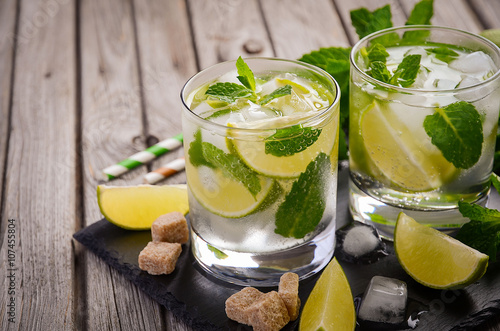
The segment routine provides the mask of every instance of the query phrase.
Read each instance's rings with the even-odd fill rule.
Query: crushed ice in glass
[[[373,329],[387,329],[396,328],[402,325],[406,322],[407,288],[406,283],[397,279],[380,276],[374,276],[371,280],[365,292],[359,307],[358,316],[359,323],[366,328]]]
[[[337,240],[335,253],[339,259],[353,263],[372,263],[387,255],[386,246],[380,237],[377,231],[373,226],[356,221],[353,221],[352,223],[336,231]]]

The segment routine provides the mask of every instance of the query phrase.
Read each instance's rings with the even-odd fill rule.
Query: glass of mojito
[[[207,272],[219,278],[236,284],[268,286],[278,284],[280,276],[288,271],[297,273],[301,279],[313,274],[325,266],[332,257],[335,244],[335,222],[339,124],[339,88],[333,78],[321,69],[301,62],[267,58],[240,59],[221,63],[202,71],[188,80],[181,93],[183,108],[183,129],[192,240],[191,245],[194,257]]]
[[[354,219],[375,225],[384,237],[391,239],[398,213],[403,211],[420,222],[451,233],[468,220],[462,217],[458,209],[458,201],[464,201],[485,204],[489,193],[500,107],[500,50],[496,45],[478,35],[450,28],[433,26],[405,26],[380,31],[363,38],[353,47],[351,55],[349,154],[350,174],[350,208]]]

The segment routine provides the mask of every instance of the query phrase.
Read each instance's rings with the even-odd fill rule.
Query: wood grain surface
[[[372,10],[390,3],[393,25],[403,25],[417,0],[217,0],[0,0],[0,313],[0,330],[192,330],[181,321],[72,239],[74,232],[102,218],[96,200],[96,186],[104,183],[101,170],[157,142],[181,132],[181,106],[179,94],[184,83],[198,71],[222,61],[251,56],[278,57],[294,59],[321,47],[354,45],[358,38],[351,24],[350,11],[362,7]],[[454,27],[477,33],[487,28],[500,28],[500,0],[434,0],[433,24]],[[134,185],[143,183],[143,174],[184,154],[182,148],[132,171],[109,183],[113,185]],[[9,224],[15,224],[14,270],[9,270]],[[185,183],[185,175],[181,172],[159,184]],[[9,322],[8,301],[15,299],[15,319]],[[500,319],[488,324],[483,330],[500,331]],[[15,295],[9,294],[9,286],[14,284]],[[15,277],[7,277],[15,270]]]

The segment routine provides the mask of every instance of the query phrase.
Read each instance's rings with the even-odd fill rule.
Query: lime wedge
[[[300,320],[299,331],[336,330],[344,331],[347,330],[354,330],[356,319],[353,299],[349,283],[344,273],[336,258],[333,259],[324,270],[310,294],[304,306]]]
[[[435,229],[420,224],[410,217],[401,212],[398,217],[394,235],[394,245],[397,257],[404,270],[419,283],[432,288],[443,289],[462,288],[480,279],[486,271],[488,264],[488,256]]]
[[[254,197],[248,189],[242,182],[226,177],[220,169],[214,169],[204,166],[194,167],[186,161],[187,180],[190,189],[193,195],[202,206],[213,213],[224,217],[233,218],[243,217],[257,211],[273,203],[283,190],[275,180],[261,176],[259,178],[261,189]]]
[[[307,167],[307,165],[321,153],[331,155],[337,145],[338,130],[336,121],[332,120],[322,128],[318,138],[314,143],[303,150],[292,155],[286,156],[277,156],[266,153],[266,142],[264,138],[257,140],[250,140],[244,137],[240,139],[236,133],[229,133],[233,139],[228,139],[228,145],[232,145],[234,150],[248,167],[260,174],[270,177],[281,178],[294,178],[299,176]],[[277,120],[288,121],[288,126],[293,123],[289,116],[271,120],[275,123]],[[235,123],[232,127],[237,127]]]
[[[409,129],[405,124],[401,122],[391,110],[386,107],[382,108],[378,102],[374,101],[362,115],[360,126],[362,138],[367,154],[381,173],[397,186],[412,191],[429,191],[439,187],[454,177],[457,171],[455,167],[444,158],[439,150],[431,145],[426,147]]]
[[[150,229],[153,222],[160,216],[164,214],[176,211],[186,214],[189,210],[187,192],[187,186],[183,184],[181,185],[172,185],[156,186],[150,185],[128,186],[122,186],[124,187],[100,185],[97,188],[97,199],[101,212],[108,221],[122,228],[134,230],[141,230]]]

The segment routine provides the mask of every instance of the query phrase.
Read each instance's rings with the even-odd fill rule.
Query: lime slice
[[[300,320],[299,331],[336,330],[342,331],[355,329],[356,322],[356,318],[353,299],[350,287],[347,279],[341,267],[335,257],[324,270],[310,294],[304,306]]]
[[[270,200],[276,200],[282,190],[278,183],[275,180],[261,176],[259,178],[261,189],[254,197],[245,185],[239,181],[226,177],[220,169],[214,169],[204,166],[194,167],[186,161],[187,180],[190,189],[193,195],[202,206],[213,213],[224,217],[233,218],[243,217],[252,213],[258,211],[271,204]]]
[[[313,160],[322,152],[330,156],[337,144],[338,130],[336,121],[331,120],[321,129],[321,133],[316,141],[305,149],[292,155],[286,156],[277,156],[266,153],[266,148],[265,139],[255,140],[246,140],[245,137],[239,138],[237,134],[229,132],[233,139],[227,139],[228,146],[233,145],[229,149],[235,151],[240,157],[246,165],[256,172],[269,177],[284,178],[294,178],[299,176],[306,169],[308,164]],[[291,121],[287,124],[294,123],[287,116],[270,121],[276,122],[277,120],[286,121]],[[234,123],[233,127],[237,127]]]
[[[488,256],[435,229],[420,224],[410,217],[401,212],[398,217],[394,237],[394,245],[397,257],[404,270],[419,283],[432,288],[443,289],[462,288],[480,279],[486,271],[488,264]]]
[[[150,229],[153,222],[160,216],[164,214],[176,211],[186,214],[189,210],[187,192],[187,187],[184,183],[180,185],[173,185],[155,186],[151,185],[125,186],[121,187],[101,185],[97,186],[97,199],[101,212],[108,221],[122,228],[134,230],[141,230]]]
[[[439,150],[430,144],[426,147],[405,124],[401,122],[391,110],[386,107],[382,108],[375,100],[362,116],[360,126],[363,141],[367,154],[381,173],[385,175],[393,184],[411,191],[429,191],[439,187],[454,177],[457,171],[455,167],[444,158]],[[421,125],[419,122],[414,125]]]

